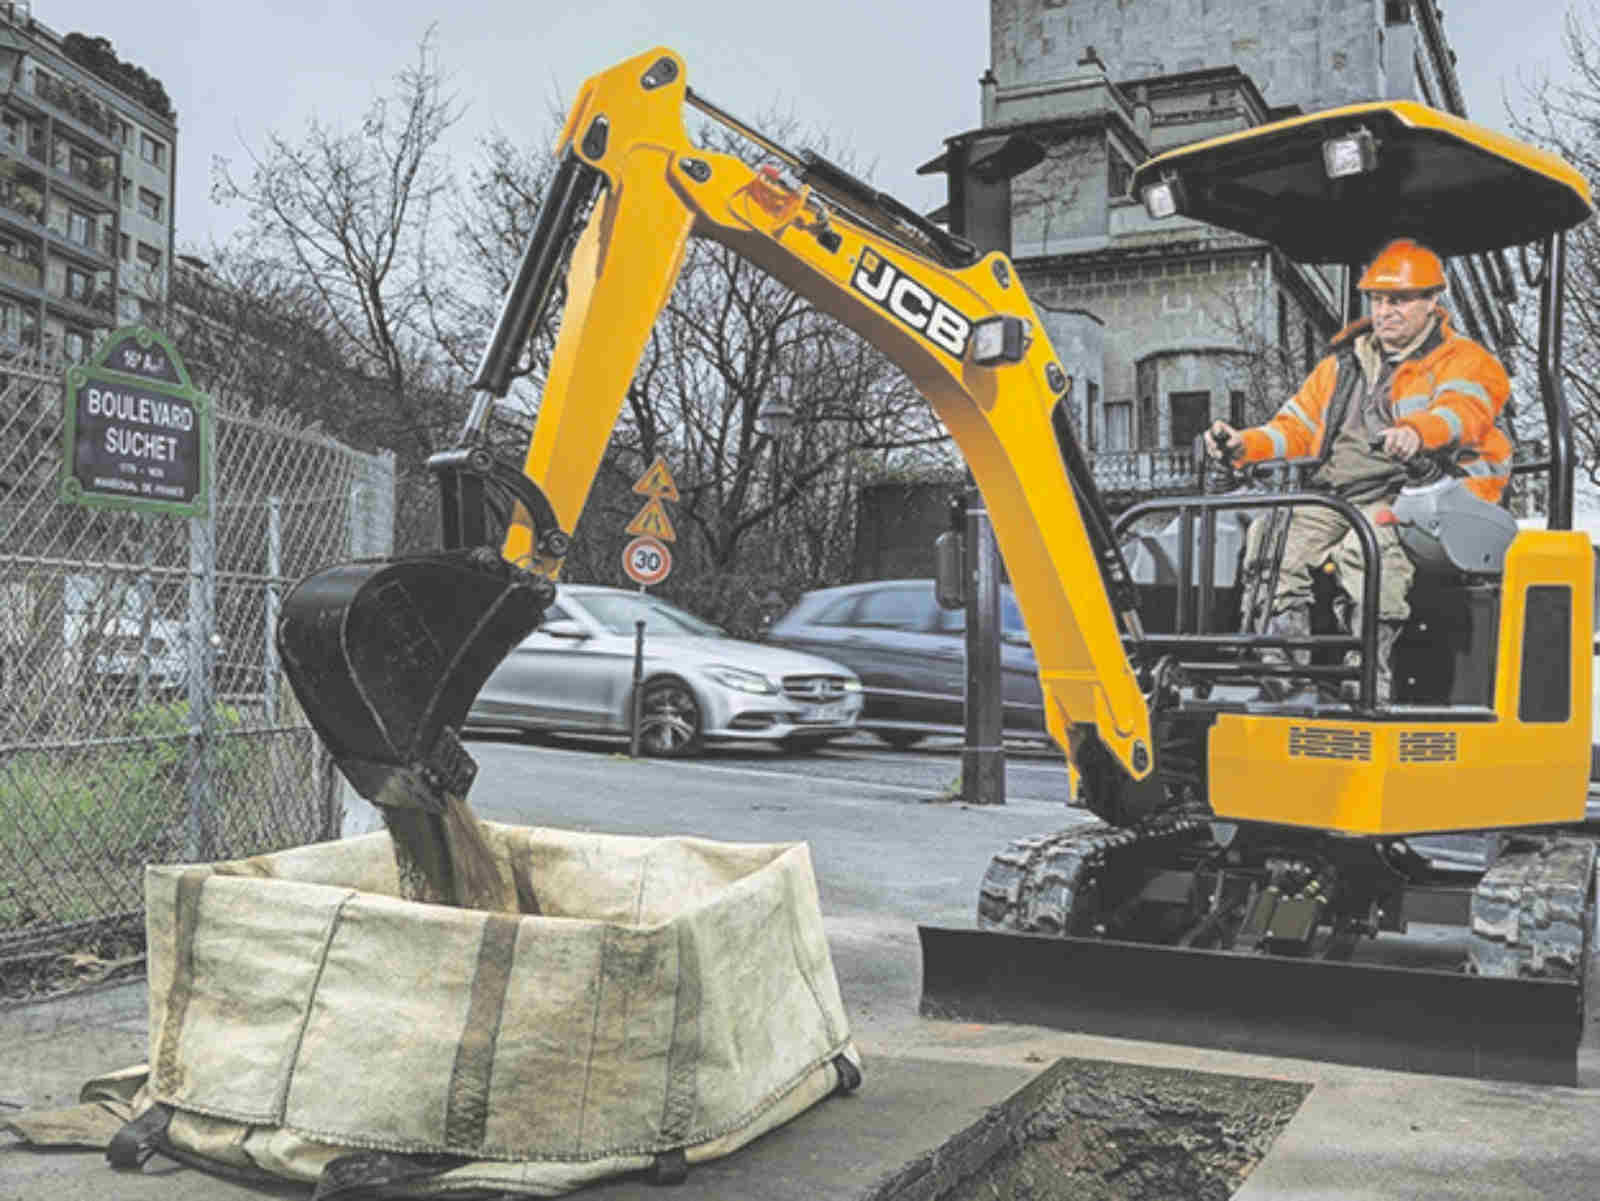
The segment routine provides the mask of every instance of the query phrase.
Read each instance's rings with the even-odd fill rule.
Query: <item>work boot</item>
[[[1264,633],[1278,637],[1293,638],[1308,637],[1311,633],[1309,607],[1297,606],[1272,614]],[[1261,680],[1259,699],[1280,702],[1299,699],[1303,693],[1306,699],[1316,699],[1307,679],[1290,677],[1265,677]],[[1305,663],[1309,654],[1303,651],[1295,652],[1293,657],[1281,647],[1262,648],[1260,658],[1263,663],[1281,664],[1290,662]]]

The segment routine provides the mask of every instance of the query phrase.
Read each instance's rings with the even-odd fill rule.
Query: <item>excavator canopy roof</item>
[[[1390,238],[1409,235],[1446,257],[1520,245],[1579,224],[1592,213],[1592,198],[1587,180],[1561,157],[1411,100],[1354,105],[1293,118],[1170,150],[1144,163],[1135,171],[1132,193],[1141,198],[1147,185],[1176,180],[1178,209],[1183,215],[1268,241],[1300,262],[1362,263]],[[1353,138],[1360,144],[1343,162],[1357,172],[1332,179],[1325,161],[1325,142]]]

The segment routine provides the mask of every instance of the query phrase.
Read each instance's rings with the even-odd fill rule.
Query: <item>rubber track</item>
[[[1168,818],[1137,828],[1119,828],[1098,821],[1047,835],[1017,840],[993,857],[980,886],[977,917],[979,929],[1006,929],[1025,933],[1068,934],[1071,930],[1075,899],[1082,884],[1092,881],[1112,856],[1165,854],[1169,847],[1185,842],[1208,824],[1202,819]]]
[[[1475,887],[1471,904],[1471,934],[1466,970],[1483,976],[1575,980],[1581,985],[1593,915],[1592,902],[1596,855],[1595,841],[1580,837],[1554,837],[1535,847],[1520,846],[1500,856]]]

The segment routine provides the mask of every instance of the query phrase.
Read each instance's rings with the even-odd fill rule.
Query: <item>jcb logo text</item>
[[[972,324],[950,305],[871,250],[864,248],[851,282],[853,287],[940,348],[958,359],[964,355]]]

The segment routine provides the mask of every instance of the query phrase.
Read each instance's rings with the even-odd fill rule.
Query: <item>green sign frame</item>
[[[64,503],[192,517],[207,516],[211,504],[213,408],[209,396],[196,390],[177,350],[168,336],[140,324],[114,329],[87,363],[67,367],[64,376],[62,471],[58,498]]]

